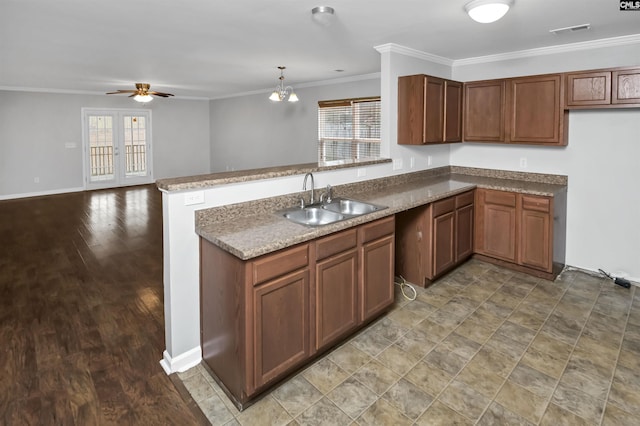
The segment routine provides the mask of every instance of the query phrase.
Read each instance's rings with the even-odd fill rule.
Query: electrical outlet
[[[366,169],[364,168],[358,168],[357,171],[357,177],[362,177],[366,176]]]
[[[427,160],[427,165],[430,166],[432,165],[432,156],[430,155],[428,155]]]
[[[525,169],[527,168],[527,158],[525,157],[521,157],[520,160],[520,168]]]
[[[39,177],[34,177],[34,183],[39,183],[40,181]]]
[[[401,170],[403,167],[403,162],[402,158],[398,158],[393,160],[393,170]]]
[[[415,166],[415,157],[410,157],[410,167],[412,170]]]
[[[185,206],[204,203],[204,191],[197,191],[193,192],[185,193],[184,198],[184,204]]]
[[[77,144],[74,142],[65,142],[65,148],[68,149],[73,149],[77,148]]]

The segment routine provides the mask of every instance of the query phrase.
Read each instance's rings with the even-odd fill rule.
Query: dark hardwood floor
[[[58,195],[0,202],[0,424],[14,425],[172,424],[206,424],[188,396],[184,396],[158,364],[165,347],[162,272],[162,220],[161,195],[154,185]]]

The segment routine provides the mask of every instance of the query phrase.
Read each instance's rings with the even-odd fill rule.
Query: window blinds
[[[326,101],[319,101],[318,118],[318,161],[323,162],[351,159],[380,158],[380,97],[374,98],[363,98]]]

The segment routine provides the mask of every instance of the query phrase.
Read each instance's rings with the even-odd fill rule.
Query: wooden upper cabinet
[[[445,83],[444,126],[444,142],[462,142],[462,119],[463,115],[462,111],[463,97],[463,83],[446,80]]]
[[[424,77],[424,108],[422,124],[423,143],[439,143],[443,141],[444,127],[444,96],[445,80],[431,77]]]
[[[455,142],[461,142],[462,105],[462,83],[425,75],[399,76],[398,83],[398,144],[415,145]]]
[[[565,107],[569,109],[623,108],[634,107],[640,107],[640,68],[613,68],[607,69],[566,73],[566,102]]]
[[[635,104],[640,105],[640,68],[633,68],[635,69],[618,70],[612,72],[612,104]]]
[[[597,105],[609,105],[611,102],[611,71],[605,71],[603,72],[590,72],[570,73],[566,74],[566,83],[567,93],[566,106],[572,106]]]
[[[552,145],[566,145],[567,141],[565,123],[566,113],[563,108],[563,79],[561,74],[545,75],[510,79],[509,94],[509,141],[513,143],[543,144]]]
[[[505,142],[505,116],[506,94],[506,84],[505,80],[490,80],[465,83],[464,88],[465,92],[464,103],[464,141],[470,141]]]

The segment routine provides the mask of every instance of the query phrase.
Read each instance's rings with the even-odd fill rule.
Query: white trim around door
[[[97,189],[154,183],[153,174],[151,120],[151,110],[143,109],[112,109],[82,108],[83,168],[84,185],[86,189]]]

